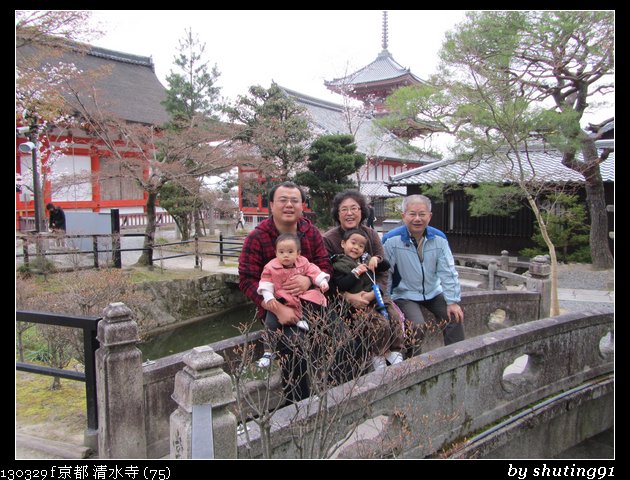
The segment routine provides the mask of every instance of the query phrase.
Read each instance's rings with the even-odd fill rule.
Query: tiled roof
[[[409,75],[419,83],[424,83],[420,78],[411,73],[409,68],[402,67],[385,48],[377,57],[374,61],[356,72],[344,77],[324,82],[326,86],[333,86],[356,85],[394,79],[407,75]]]
[[[394,187],[389,190],[384,182],[378,181],[362,181],[360,185],[360,189],[361,193],[367,197],[373,197],[375,198],[380,197],[382,198],[387,197],[391,197],[402,196],[406,195],[406,189],[403,187]]]
[[[427,184],[444,182],[448,183],[471,184],[502,181],[509,182],[518,164],[514,161],[511,165],[508,161],[494,158],[485,160],[465,161],[445,160],[407,171],[391,177],[386,184],[392,186]],[[534,176],[544,182],[584,182],[584,176],[561,164],[562,154],[557,151],[541,151],[529,152],[529,162],[523,162],[530,179]],[[614,152],[599,166],[603,181],[614,182]],[[581,160],[581,152],[577,157]],[[512,153],[511,158],[515,158]]]
[[[590,124],[586,129],[592,132],[591,137],[599,139],[607,139],[614,138],[614,117],[599,124]]]
[[[357,151],[371,157],[377,157],[412,163],[427,163],[436,161],[433,157],[419,155],[404,150],[404,144],[392,134],[376,124],[373,117],[367,116],[360,117],[357,115],[352,121],[355,131],[355,140],[357,147]],[[350,134],[344,113],[344,109],[341,105],[308,96],[284,87],[280,87],[284,92],[306,108],[313,128],[318,135],[325,134]]]
[[[614,131],[614,120],[612,120],[604,125],[600,130],[600,133],[606,133],[610,131]]]
[[[128,121],[157,125],[161,125],[168,121],[168,115],[161,103],[166,97],[166,90],[155,75],[153,63],[151,58],[85,45],[86,49],[82,51],[74,48],[64,48],[61,56],[50,57],[44,61],[72,64],[83,73],[94,72],[98,75],[95,81],[96,87],[101,94],[102,108],[118,117]],[[29,44],[19,47],[16,51],[16,62],[36,54],[35,46]]]

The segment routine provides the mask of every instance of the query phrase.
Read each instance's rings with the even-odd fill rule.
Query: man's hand
[[[308,290],[311,286],[311,280],[308,276],[302,275],[295,275],[288,280],[284,283],[283,288],[292,295],[296,296]]]
[[[262,303],[262,307],[276,315],[280,324],[287,326],[295,325],[299,319],[296,314],[296,310],[292,308],[282,304],[275,299],[273,299]]]
[[[461,323],[464,321],[464,315],[463,311],[459,305],[457,304],[449,304],[451,305],[447,305],[447,314],[450,320],[452,317],[456,322]]]
[[[296,309],[292,308],[285,305],[279,304],[276,312],[274,312],[278,319],[279,323],[285,326],[291,326],[296,324],[300,319],[296,314]]]

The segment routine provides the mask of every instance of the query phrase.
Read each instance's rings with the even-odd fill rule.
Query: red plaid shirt
[[[258,306],[257,316],[264,319],[265,311],[261,305],[263,298],[257,291],[261,275],[266,264],[275,257],[275,241],[280,234],[271,217],[260,223],[245,239],[239,259],[239,289]],[[301,218],[298,222],[298,236],[301,240],[301,255],[305,257],[311,262],[315,264],[325,273],[332,274],[332,266],[320,232],[307,218]]]

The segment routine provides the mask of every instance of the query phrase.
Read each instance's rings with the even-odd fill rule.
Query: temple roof
[[[100,94],[101,107],[117,117],[129,121],[162,126],[170,118],[161,103],[166,97],[166,90],[155,74],[152,58],[125,53],[84,44],[76,44],[76,49],[71,43],[61,47],[61,55],[56,54],[50,48],[41,50],[36,45],[28,44],[16,48],[16,61],[18,65],[22,58],[36,58],[38,62],[54,64],[61,62],[74,65],[81,72],[94,74],[94,86]],[[86,101],[91,93],[88,88],[85,92]],[[40,51],[44,54],[42,59]],[[50,52],[47,58],[46,52]]]
[[[405,144],[394,135],[376,124],[372,116],[355,114],[352,119],[352,123],[357,151],[369,157],[376,157],[398,161],[402,163],[424,163],[435,162],[435,158],[424,155],[415,154],[405,149]],[[347,117],[344,113],[344,107],[338,104],[315,98],[284,87],[279,87],[295,101],[305,107],[310,118],[311,127],[315,130],[317,135],[328,134],[350,134]]]
[[[357,71],[345,77],[339,78],[324,82],[325,86],[334,91],[350,85],[355,87],[362,86],[364,87],[374,83],[395,83],[400,82],[405,85],[425,83],[425,82],[412,73],[409,68],[405,68],[398,63],[386,48],[378,54],[376,60]]]
[[[368,181],[362,180],[360,186],[360,192],[367,197],[372,198],[383,198],[403,196],[406,195],[406,187],[392,187],[390,190],[383,181]]]
[[[509,182],[511,178],[515,178],[518,163],[513,159],[514,155],[510,153],[511,163],[503,159],[495,158],[474,159],[469,162],[450,159],[444,160],[403,172],[391,177],[386,184],[390,186],[396,186],[441,183],[476,184],[490,182]],[[529,179],[537,178],[546,182],[573,182],[580,183],[585,181],[583,175],[562,165],[562,153],[556,150],[540,150],[529,152],[528,162],[523,162],[524,172]],[[603,182],[614,182],[614,152],[609,154],[608,158],[599,165]],[[580,151],[576,155],[576,160],[581,161],[582,156]]]

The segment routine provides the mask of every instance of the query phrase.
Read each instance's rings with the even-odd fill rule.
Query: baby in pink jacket
[[[319,267],[300,255],[300,240],[295,234],[280,234],[275,243],[276,257],[266,264],[262,272],[257,293],[263,296],[263,304],[270,305],[274,302],[280,302],[296,310],[296,316],[301,319],[295,324],[299,328],[308,332],[309,328],[307,321],[302,318],[304,306],[302,302],[306,301],[323,307],[327,305],[326,297],[322,294],[329,289],[328,281],[331,275],[321,271]],[[283,289],[284,282],[295,275],[304,275],[309,277],[314,285],[320,289],[310,289],[296,296]],[[262,368],[268,367],[274,355],[273,349],[270,347],[265,349],[264,355],[258,360],[257,365]],[[265,325],[269,331],[278,331],[279,325]]]

